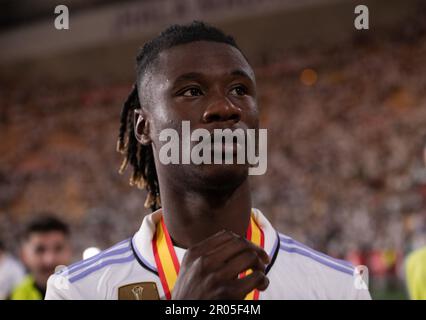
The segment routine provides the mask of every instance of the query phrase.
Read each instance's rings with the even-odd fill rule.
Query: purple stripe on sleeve
[[[133,253],[129,256],[124,258],[107,260],[93,267],[88,269],[69,279],[70,283],[73,283],[89,275],[94,272],[103,268],[109,265],[115,264],[119,264],[129,262],[135,259]]]
[[[350,262],[339,259],[334,258],[322,253],[307,246],[291,238],[287,238],[283,237],[280,234],[280,240],[285,243],[292,244],[299,246],[314,253],[323,257],[327,259],[329,259],[338,264],[340,264],[350,268],[354,268],[353,264],[350,263]]]
[[[92,265],[104,258],[105,258],[125,253],[131,250],[130,244],[129,246],[120,249],[104,252],[102,254],[98,255],[96,259],[89,261],[87,261],[88,259],[82,261],[78,264],[71,268],[67,268],[64,272],[63,274],[66,275],[70,275],[74,273],[79,270]]]
[[[291,253],[296,253],[305,256],[314,260],[335,270],[340,271],[347,274],[352,276],[353,274],[353,270],[348,270],[348,267],[343,266],[334,264],[322,258],[316,256],[299,248],[295,247],[286,247],[284,243],[281,243],[280,250]]]
[[[130,238],[123,240],[111,247],[97,254],[96,255],[84,260],[82,260],[68,266],[67,269],[71,269],[76,266],[82,264],[80,263],[84,263],[95,260],[105,253],[121,245],[130,240]]]

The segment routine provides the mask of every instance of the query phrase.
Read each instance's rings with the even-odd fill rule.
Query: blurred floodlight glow
[[[307,86],[311,86],[315,84],[317,82],[318,76],[317,72],[315,70],[311,69],[308,68],[303,70],[300,75],[300,80],[303,84]]]
[[[89,247],[83,251],[83,260],[94,256],[100,252],[101,250],[99,248],[95,247]]]

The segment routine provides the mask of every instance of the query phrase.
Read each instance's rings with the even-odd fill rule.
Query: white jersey
[[[6,299],[9,294],[11,294],[12,290],[24,279],[25,275],[25,271],[23,266],[9,254],[5,254],[0,257],[0,300]]]
[[[156,229],[156,225],[162,214],[161,209],[145,217],[139,231],[131,238],[123,241],[91,258],[75,263],[53,275],[49,279],[47,288],[46,299],[120,299],[119,289],[134,284],[149,284],[155,287],[160,299],[166,299],[158,273],[152,247],[152,239]],[[258,209],[253,209],[255,219],[264,233],[264,249],[269,254],[271,261],[266,270],[270,282],[268,288],[259,294],[259,299],[371,299],[367,289],[356,288],[354,278],[354,268],[350,263],[330,257],[314,250],[288,237],[277,232],[270,223]],[[176,255],[181,263],[186,250],[175,246]],[[135,299],[143,299],[143,290],[138,287],[139,291],[132,291]]]

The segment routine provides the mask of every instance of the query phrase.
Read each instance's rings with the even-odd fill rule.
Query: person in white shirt
[[[165,293],[159,275],[152,248],[152,239],[159,221],[162,215],[162,210],[160,209],[144,218],[141,228],[132,238],[122,241],[94,257],[74,264],[50,277],[46,299],[118,299],[120,288],[133,284],[136,286],[154,284],[156,289],[147,288],[148,297],[154,298],[152,291],[157,292],[159,298],[166,299]],[[357,288],[354,284],[354,268],[350,263],[329,257],[277,232],[259,210],[253,208],[253,213],[264,233],[264,248],[270,258],[270,262],[267,266],[265,272],[269,280],[269,285],[265,291],[260,292],[259,299],[371,299],[368,290]],[[180,264],[187,250],[177,246],[173,246]],[[142,291],[141,299],[145,298]]]
[[[20,263],[8,253],[6,251],[4,245],[0,240],[0,300],[6,299],[11,293],[15,286],[17,286],[23,279],[25,275],[25,270],[22,264]]]
[[[160,161],[159,152],[166,143],[160,133],[169,128],[180,133],[184,121],[189,121],[193,129],[204,129],[209,135],[216,129],[259,129],[259,122],[254,71],[232,37],[226,35],[218,29],[196,21],[190,24],[171,26],[143,47],[137,58],[137,80],[122,110],[118,148],[125,156],[120,172],[129,164],[134,168],[130,183],[149,191],[145,205],[154,211],[145,218],[139,231],[130,239],[123,241],[93,257],[63,269],[49,279],[46,299],[248,299],[370,299],[368,290],[359,290],[354,284],[354,267],[348,263],[321,254],[276,231],[261,212],[252,206],[250,186],[248,176],[250,165],[246,163],[221,164],[167,163]]]

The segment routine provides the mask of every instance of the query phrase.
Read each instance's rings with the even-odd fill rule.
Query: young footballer
[[[248,61],[231,36],[201,22],[194,22],[188,25],[173,25],[145,45],[137,56],[137,75],[135,84],[122,109],[118,143],[118,150],[124,154],[121,172],[130,164],[133,170],[130,183],[148,191],[145,205],[154,212],[145,217],[138,233],[91,258],[74,264],[53,275],[49,280],[46,299],[249,299],[370,299],[368,290],[358,290],[354,284],[354,267],[349,263],[329,257],[277,232],[260,210],[253,208],[248,174],[249,164],[224,164],[164,163],[159,156],[162,147],[168,142],[161,138],[161,132],[170,128],[180,133],[183,121],[190,121],[191,130],[202,129],[211,134],[215,129],[258,129],[258,112],[255,74]]]

